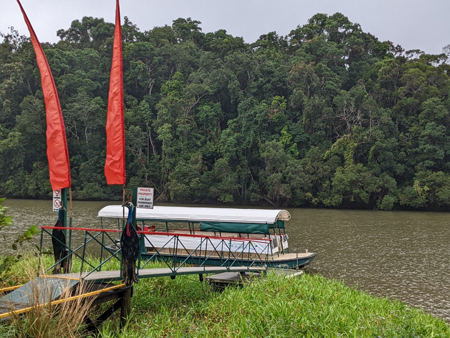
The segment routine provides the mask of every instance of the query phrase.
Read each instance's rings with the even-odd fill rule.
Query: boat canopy
[[[271,225],[277,223],[277,221],[289,221],[291,217],[290,213],[286,210],[258,209],[219,208],[187,207],[155,206],[153,209],[136,208],[136,220],[141,221],[149,220],[156,221],[165,221],[206,222],[231,223],[260,224]],[[107,218],[123,218],[123,207],[120,205],[110,205],[101,209],[98,214],[98,217]],[[128,208],[125,208],[125,218],[128,214]]]
[[[282,221],[280,225],[278,223],[269,225],[270,224],[242,223],[235,223],[213,222],[200,222],[200,231],[227,232],[235,233],[236,232],[240,233],[263,234],[270,234],[270,228],[274,228],[279,225],[280,229],[285,227]]]

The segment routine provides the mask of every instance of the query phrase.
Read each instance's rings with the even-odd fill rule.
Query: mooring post
[[[121,302],[121,327],[124,327],[127,321],[127,317],[128,317],[131,311],[131,302],[132,290],[132,286],[125,289],[123,295]]]

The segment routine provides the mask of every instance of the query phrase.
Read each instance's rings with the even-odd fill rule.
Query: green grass
[[[143,279],[135,286],[132,301],[132,312],[127,325],[121,332],[119,328],[119,312],[103,325],[98,336],[103,338],[116,337],[319,337],[450,337],[450,327],[442,320],[425,313],[421,310],[412,308],[398,301],[374,297],[346,286],[340,282],[330,280],[318,275],[305,274],[301,277],[287,279],[272,273],[261,281],[249,283],[242,288],[230,287],[223,292],[215,292],[206,282],[200,283],[197,276],[181,276],[173,280],[167,277],[163,278]],[[117,262],[109,267],[118,269]],[[164,267],[161,263],[152,267]],[[15,338],[21,335],[10,335]]]
[[[221,293],[213,292],[208,285],[201,285],[196,277],[179,277],[175,280],[164,278],[142,280],[135,288],[135,294],[132,300],[133,311],[127,328],[118,334],[117,322],[110,322],[102,328],[100,337],[295,337],[450,337],[450,328],[445,322],[417,309],[413,309],[398,301],[392,301],[385,298],[376,298],[348,287],[342,283],[326,279],[320,276],[305,275],[298,278],[286,279],[271,273],[266,279],[246,285],[244,288],[229,288]]]

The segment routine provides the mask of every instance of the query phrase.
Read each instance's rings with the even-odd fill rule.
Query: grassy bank
[[[339,282],[329,280],[317,275],[313,276],[305,274],[301,277],[288,279],[270,273],[264,280],[251,283],[242,288],[228,288],[223,293],[214,292],[207,283],[198,283],[198,276],[177,277],[174,281],[167,277],[142,280],[136,285],[132,302],[132,312],[127,325],[123,330],[119,332],[119,323],[117,315],[102,327],[99,337],[277,337],[450,337],[450,328],[444,321],[427,314],[420,310],[413,309],[400,302],[381,298],[377,298],[350,288]],[[19,336],[17,330],[12,330],[10,325],[5,325],[0,328],[0,336],[5,337]],[[18,275],[17,280],[22,279],[23,268],[13,268],[11,272]],[[33,259],[28,259],[17,266],[33,266]]]

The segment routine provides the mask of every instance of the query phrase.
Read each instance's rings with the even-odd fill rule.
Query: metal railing
[[[41,271],[43,249],[44,235],[48,235],[59,244],[63,247],[66,254],[64,255],[52,265],[44,270],[44,273],[48,272],[56,267],[66,260],[72,262],[73,258],[77,258],[81,260],[80,274],[85,278],[96,271],[101,271],[102,266],[114,258],[121,261],[121,249],[111,250],[116,242],[116,240],[111,237],[110,233],[119,233],[119,230],[107,229],[75,228],[58,227],[46,226],[42,226],[40,242],[39,271]],[[52,234],[52,230],[57,230],[84,231],[84,242],[73,248],[60,240]],[[87,254],[87,248],[90,243],[98,244],[101,248],[100,259],[99,264],[95,265],[92,260],[88,259]],[[105,250],[108,254],[104,257]],[[87,270],[84,265],[89,265]]]
[[[271,244],[272,240],[266,239],[208,236],[186,234],[157,232],[149,231],[136,231],[141,235],[140,246],[140,253],[136,266],[139,274],[139,270],[143,269],[152,261],[163,262],[174,274],[182,267],[194,265],[200,267],[210,265],[213,260],[222,267],[229,268],[242,265],[244,261],[248,268],[255,266],[267,266],[269,256],[272,252]],[[116,240],[110,234],[115,233],[120,234],[122,230],[110,229],[76,228],[42,226],[40,245],[39,272],[41,270],[44,235],[48,235],[64,247],[65,255],[44,271],[47,272],[55,268],[65,260],[72,262],[73,258],[81,259],[80,278],[85,278],[97,271],[101,271],[103,266],[111,260],[116,259],[121,262],[121,249]],[[84,242],[73,249],[65,243],[56,238],[51,232],[55,230],[84,231]],[[99,264],[91,262],[88,256],[88,245],[93,244],[101,246]],[[153,243],[156,236],[163,238],[168,237],[165,242],[159,245]],[[186,241],[193,238],[199,242],[192,248],[192,240],[189,246]],[[120,275],[122,278],[122,262],[120,268]],[[255,249],[258,244],[258,250]]]
[[[214,266],[218,264],[223,267],[241,266],[243,261],[246,261],[246,266],[251,267],[257,265],[267,265],[269,255],[271,252],[271,240],[263,239],[207,236],[186,234],[168,233],[137,231],[145,235],[169,237],[163,245],[155,245],[152,241],[150,236],[145,239],[149,244],[145,246],[155,251],[144,252],[145,259],[141,257],[142,266],[139,268],[144,268],[148,263],[154,260],[162,261],[174,272],[187,264],[193,264],[199,267],[207,265],[214,259]],[[195,238],[199,240],[195,247],[188,248],[183,242],[183,238]],[[258,243],[263,246],[259,250],[260,252],[255,249],[254,243]],[[231,243],[235,244],[240,243],[237,247],[232,248]]]

